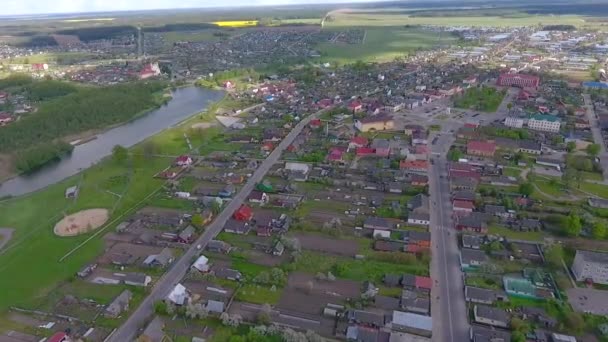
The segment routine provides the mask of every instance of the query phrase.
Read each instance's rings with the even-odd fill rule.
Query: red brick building
[[[497,85],[502,86],[516,87],[527,88],[537,88],[540,83],[540,79],[538,76],[523,74],[516,74],[506,73],[500,75],[497,81]]]
[[[496,149],[496,143],[493,141],[469,141],[467,144],[467,154],[476,156],[491,157],[495,155]]]

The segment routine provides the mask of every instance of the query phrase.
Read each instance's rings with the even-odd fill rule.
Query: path
[[[5,245],[7,245],[10,240],[11,240],[14,229],[10,228],[0,228],[0,250],[2,250]]]
[[[174,286],[185,276],[194,260],[202,249],[220,232],[225,224],[235,211],[240,207],[257,183],[261,182],[266,174],[275,163],[279,161],[282,153],[293,141],[309,122],[326,111],[327,109],[311,115],[299,122],[262,163],[241,189],[203,233],[179,259],[175,261],[171,268],[159,279],[148,295],[122,326],[116,330],[112,336],[108,338],[107,342],[120,342],[133,340],[136,336],[139,329],[144,325],[146,321],[154,312],[154,303],[165,298]]]

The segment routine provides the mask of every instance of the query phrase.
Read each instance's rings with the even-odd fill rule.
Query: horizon
[[[149,0],[144,5],[134,0],[122,0],[111,3],[101,0],[58,0],[52,3],[41,4],[34,0],[9,0],[0,10],[0,17],[26,17],[30,16],[87,14],[121,12],[169,10],[208,9],[232,9],[240,7],[250,8],[276,6],[285,7],[303,5],[360,4],[387,1],[385,0],[314,0],[310,1],[302,0],[226,0],[220,4],[204,3],[208,0],[183,0],[177,5],[170,0]]]

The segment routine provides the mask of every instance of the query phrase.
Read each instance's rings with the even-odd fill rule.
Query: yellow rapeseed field
[[[257,26],[259,21],[255,20],[249,20],[247,21],[220,21],[214,22],[212,23],[221,27],[246,27]]]

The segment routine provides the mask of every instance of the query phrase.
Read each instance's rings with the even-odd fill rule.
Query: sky
[[[0,15],[14,15],[35,14],[58,13],[70,13],[138,10],[161,9],[188,8],[243,6],[256,6],[279,5],[320,3],[357,2],[368,2],[371,0],[220,0],[222,1],[213,0],[99,0],[0,0]]]

